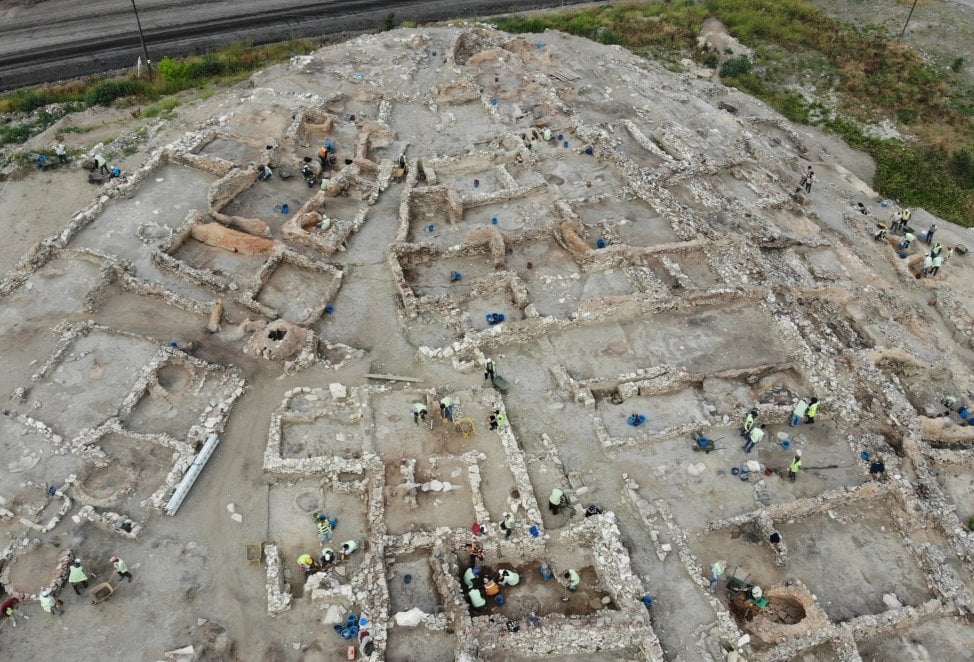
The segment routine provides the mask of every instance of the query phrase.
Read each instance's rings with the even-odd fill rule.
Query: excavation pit
[[[86,428],[94,427],[118,413],[119,405],[132,387],[134,380],[132,367],[146,364],[159,352],[160,346],[142,337],[94,331],[73,340],[64,355],[60,356],[33,389],[32,397],[42,404],[36,413],[53,425],[67,437],[72,438]]]
[[[918,605],[930,598],[925,578],[908,548],[902,545],[902,537],[893,520],[887,504],[875,500],[861,502],[851,507],[837,508],[805,518],[800,522],[787,522],[779,524],[779,530],[789,546],[788,574],[799,577],[819,599],[819,604],[834,622],[842,622],[858,616],[881,613],[887,609],[882,600],[884,594],[895,593],[903,604]],[[822,563],[823,558],[836,558],[837,554],[846,560],[842,564]]]
[[[220,137],[217,137],[202,148],[198,154],[223,159],[240,167],[257,160],[263,150],[253,145]]]
[[[427,662],[453,662],[455,655],[456,635],[447,631],[432,631],[422,627],[396,627],[389,630],[386,645],[385,659],[389,662],[412,662],[418,659],[422,659]]]
[[[179,247],[173,254],[174,258],[194,269],[212,273],[221,278],[240,283],[245,283],[255,278],[257,273],[267,260],[267,255],[247,255],[223,248],[208,245],[189,237]]]
[[[295,324],[308,325],[317,321],[340,286],[341,278],[340,272],[336,273],[312,271],[284,262],[275,268],[268,279],[259,290],[257,301],[277,311],[281,318]]]
[[[183,224],[188,213],[194,209],[204,211],[208,208],[208,189],[215,177],[199,170],[171,165],[165,165],[151,175],[139,189],[139,196],[118,199],[109,204],[98,217],[75,237],[71,244],[72,248],[88,248],[103,251],[110,247],[110,252],[121,258],[135,262],[145,258],[149,250],[136,233],[143,226],[158,228],[164,233],[178,229]]]
[[[450,484],[453,489],[437,491],[432,489],[425,491],[419,486],[412,493],[415,497],[415,507],[411,507],[404,498],[395,496],[400,491],[391,488],[385,510],[386,525],[390,535],[400,535],[417,531],[432,531],[438,527],[467,528],[476,518],[467,475],[469,465],[462,458],[451,456],[440,456],[417,459],[415,470],[415,482],[422,486],[437,481]],[[392,488],[404,482],[399,463],[386,464],[386,485]]]
[[[277,483],[269,487],[269,509],[275,515],[269,519],[269,537],[280,545],[283,566],[291,572],[293,588],[299,592],[304,580],[295,560],[305,552],[316,558],[320,555],[322,547],[327,546],[338,552],[343,541],[353,539],[359,542],[360,548],[344,564],[349,572],[341,580],[344,584],[359,567],[366,546],[363,541],[367,540],[366,496],[356,491],[337,491],[330,481],[301,480],[289,483]],[[307,512],[306,508],[312,501],[308,496],[308,492],[318,494],[318,510],[332,518],[338,518],[331,542],[321,543],[312,513]]]
[[[192,364],[175,361],[161,365],[150,382],[148,389],[122,423],[128,430],[150,434],[165,434],[176,439],[185,439],[191,427],[199,422],[208,404],[220,396],[226,388],[221,379],[226,375],[222,370],[208,371]]]
[[[301,175],[300,166],[296,164],[291,166],[279,166],[271,180],[264,182],[258,181],[251,187],[244,190],[219,211],[225,215],[253,219],[261,219],[270,229],[270,237],[279,239],[284,225],[295,212],[310,198],[318,192],[317,186],[309,188]],[[287,179],[279,179],[280,169],[289,169],[293,174]],[[283,214],[284,204],[288,206],[289,214]]]
[[[390,613],[407,611],[416,607],[428,614],[436,614],[442,610],[435,588],[428,552],[418,552],[395,557],[395,563],[388,568],[387,573],[390,597]],[[405,578],[409,575],[408,584]]]

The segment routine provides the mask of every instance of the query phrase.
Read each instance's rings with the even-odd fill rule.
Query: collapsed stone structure
[[[33,249],[0,284],[7,319],[62,319],[54,345],[30,341],[38,366],[20,366],[3,424],[48,446],[63,476],[52,506],[30,506],[35,455],[17,460],[23,494],[2,494],[0,523],[31,532],[4,547],[2,585],[27,597],[60,582],[72,553],[55,558],[52,579],[24,581],[12,574],[76,506],[72,521],[135,542],[152,535],[152,521],[183,489],[212,434],[234,455],[254,429],[269,432],[243,481],[266,484],[267,524],[251,529],[264,580],[252,579],[276,624],[325,626],[305,651],[346,645],[329,630],[351,613],[366,616],[378,660],[415,656],[417,630],[429,659],[787,659],[805,653],[853,661],[887,635],[971,615],[974,539],[963,523],[974,505],[946,474],[966,475],[974,464],[969,429],[938,403],[943,394],[972,399],[968,266],[959,255],[937,279],[915,280],[907,262],[869,238],[868,221],[851,208],[862,199],[881,211],[880,198],[822,146],[752,99],[711,82],[674,75],[617,48],[595,46],[556,32],[527,39],[469,26],[370,35],[260,73],[231,95],[234,108],[160,149],[125,183],[107,183],[98,200]],[[486,526],[484,567],[517,569],[525,580],[480,614],[467,605],[461,581],[471,522]],[[336,541],[358,539],[362,548],[346,563],[303,578],[293,560],[319,545],[311,516],[320,511],[337,517]],[[772,607],[752,619],[735,610],[722,578],[712,594],[707,569],[724,557],[740,580],[763,585]],[[838,587],[822,569],[804,523],[835,544],[835,555],[869,581]],[[754,407],[773,433],[751,458],[737,448],[737,419]],[[270,417],[232,431],[248,383],[257,385]],[[824,401],[817,425],[788,429],[793,399],[811,395]],[[541,566],[582,571],[583,589],[569,596],[537,573]],[[807,160],[822,164],[814,197],[793,196],[789,187]],[[866,545],[899,571],[875,578],[855,551]],[[806,468],[794,484],[783,478],[794,448],[805,450]],[[177,196],[181,202],[149,217],[131,203]],[[568,495],[570,515],[550,513],[545,503],[554,487]],[[496,389],[479,375],[489,356],[505,378]],[[716,453],[693,453],[693,433],[717,440]],[[518,526],[510,539],[497,526],[504,511],[514,513]],[[136,322],[112,307],[121,300],[153,320]],[[327,140],[337,161],[323,169],[315,155]],[[884,460],[885,474],[875,482],[863,458]],[[443,396],[456,400],[452,422],[437,414]],[[414,403],[427,406],[431,425],[411,418]],[[277,176],[259,182],[256,164],[269,165]],[[872,532],[871,540],[849,539],[852,526]],[[297,174],[306,162],[314,174],[311,188]],[[496,431],[486,426],[492,412],[507,419]],[[246,624],[268,617],[251,603]],[[233,522],[251,523],[230,503]]]

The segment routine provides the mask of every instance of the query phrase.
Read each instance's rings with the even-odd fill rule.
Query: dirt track
[[[273,0],[250,2],[222,0],[200,3],[187,0],[139,0],[138,5],[150,58],[157,60],[166,55],[183,55],[238,41],[249,40],[255,43],[267,43],[291,38],[331,35],[336,37],[380,28],[389,13],[395,13],[396,23],[407,20],[427,21],[561,5],[576,4],[576,0],[514,2],[510,1],[460,0],[425,2],[392,2],[380,0],[313,0],[302,3]],[[1,0],[0,5],[0,90],[133,66],[141,52],[131,3],[105,0],[77,3],[64,0]]]

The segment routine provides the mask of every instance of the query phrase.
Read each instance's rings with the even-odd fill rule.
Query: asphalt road
[[[303,3],[281,0],[136,0],[150,58],[157,61],[166,55],[184,55],[243,40],[264,44],[296,37],[344,36],[380,28],[391,11],[397,23],[407,20],[424,21],[495,14],[537,8],[577,4],[584,0],[520,0],[450,0],[405,2],[374,0],[309,0]],[[0,90],[131,67],[141,53],[131,0],[0,0]]]

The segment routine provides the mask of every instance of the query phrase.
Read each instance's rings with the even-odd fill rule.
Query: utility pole
[[[913,13],[918,3],[918,0],[914,0],[913,4],[910,11],[905,24],[901,33],[901,38],[904,36]]]
[[[153,77],[152,67],[150,62],[148,53],[136,5],[134,0],[130,0],[135,14],[141,45],[149,78],[152,79]]]

